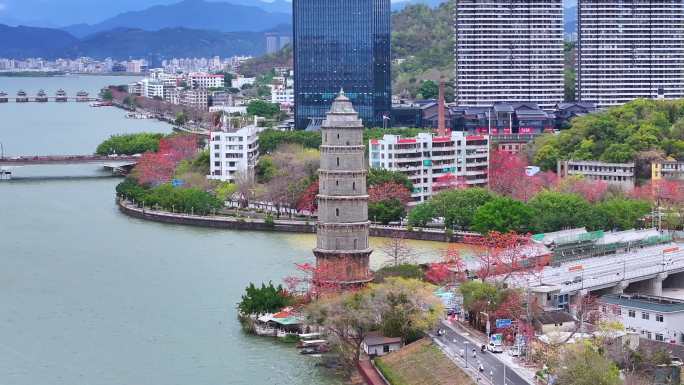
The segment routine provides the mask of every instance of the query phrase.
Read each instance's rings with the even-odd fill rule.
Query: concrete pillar
[[[610,289],[610,293],[613,294],[623,294],[624,290],[629,286],[629,282],[627,281],[621,281],[616,285],[611,288]]]

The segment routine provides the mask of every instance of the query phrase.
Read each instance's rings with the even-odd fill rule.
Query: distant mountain
[[[54,57],[71,53],[74,47],[79,41],[78,39],[67,32],[55,29],[20,26],[18,27],[11,27],[0,23],[0,36],[2,36],[2,41],[0,44],[0,57],[22,58],[27,57]]]
[[[263,32],[222,32],[181,28],[168,28],[157,31],[146,31],[139,29],[116,29],[89,36],[77,44],[76,50],[80,55],[98,58],[111,57],[115,59],[139,58],[144,57],[156,64],[164,58],[179,57],[209,57],[217,55],[224,57],[236,55],[262,55],[265,51],[265,38]]]
[[[11,27],[0,24],[0,34],[3,38],[0,48],[0,57],[24,58],[31,57],[42,57],[50,60],[59,57],[72,57],[87,56],[99,59],[110,57],[116,60],[124,60],[132,58],[145,58],[156,64],[164,58],[177,57],[206,57],[218,55],[224,57],[236,55],[262,55],[265,51],[265,39],[264,32],[223,32],[182,28],[168,28],[157,31],[146,31],[139,29],[116,29],[95,34],[80,40],[66,32],[58,29],[27,27]]]
[[[185,0],[178,3],[167,5],[158,5],[139,11],[123,13],[93,25],[79,24],[69,26],[62,29],[78,37],[82,37],[101,32],[121,28],[141,29],[148,31],[155,31],[166,28],[175,28],[180,27],[193,29],[214,30],[224,32],[249,31],[253,32],[266,30],[281,24],[291,24],[291,16],[286,13],[269,12],[257,6],[251,5],[232,4],[225,2],[210,2],[202,0]]]

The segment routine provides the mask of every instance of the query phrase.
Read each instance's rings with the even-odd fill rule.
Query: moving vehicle
[[[493,334],[491,335],[489,344],[487,346],[487,350],[488,350],[493,353],[502,353],[503,351],[503,335],[498,333],[497,334]]]

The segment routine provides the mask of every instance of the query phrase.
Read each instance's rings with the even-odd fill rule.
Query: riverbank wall
[[[117,199],[117,204],[121,212],[131,217],[163,223],[181,225],[235,230],[248,231],[270,231],[296,233],[309,233],[314,234],[316,230],[315,223],[289,220],[274,220],[272,224],[262,219],[242,218],[223,216],[207,216],[173,213],[143,208],[122,199]],[[404,227],[398,227],[371,225],[369,232],[372,237],[394,238],[398,237],[405,239],[457,243],[472,243],[477,236],[471,233],[449,232],[433,229],[408,229]]]

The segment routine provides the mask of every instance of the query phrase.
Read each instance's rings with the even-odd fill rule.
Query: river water
[[[44,166],[15,168],[16,180],[0,182],[0,385],[126,385],[335,384],[342,382],[316,367],[314,359],[298,355],[296,349],[268,339],[243,335],[237,322],[235,306],[248,283],[280,279],[295,272],[294,263],[312,261],[313,236],[194,228],[146,222],[126,217],[115,209],[113,190],[119,179],[106,177],[96,166]],[[7,156],[38,154],[92,154],[97,144],[112,134],[146,131],[170,132],[170,126],[155,121],[125,119],[124,112],[113,108],[92,108],[83,103],[0,104],[0,138]],[[104,85],[129,83],[134,78],[74,77],[49,78],[0,78],[0,89],[12,95],[20,88],[32,94],[42,88],[52,95],[60,87],[72,94],[84,88],[93,95]],[[413,242],[421,260],[438,259],[445,245],[437,243]],[[384,262],[381,253],[375,253],[371,263],[376,268]],[[382,240],[372,240],[376,248],[381,248]]]

